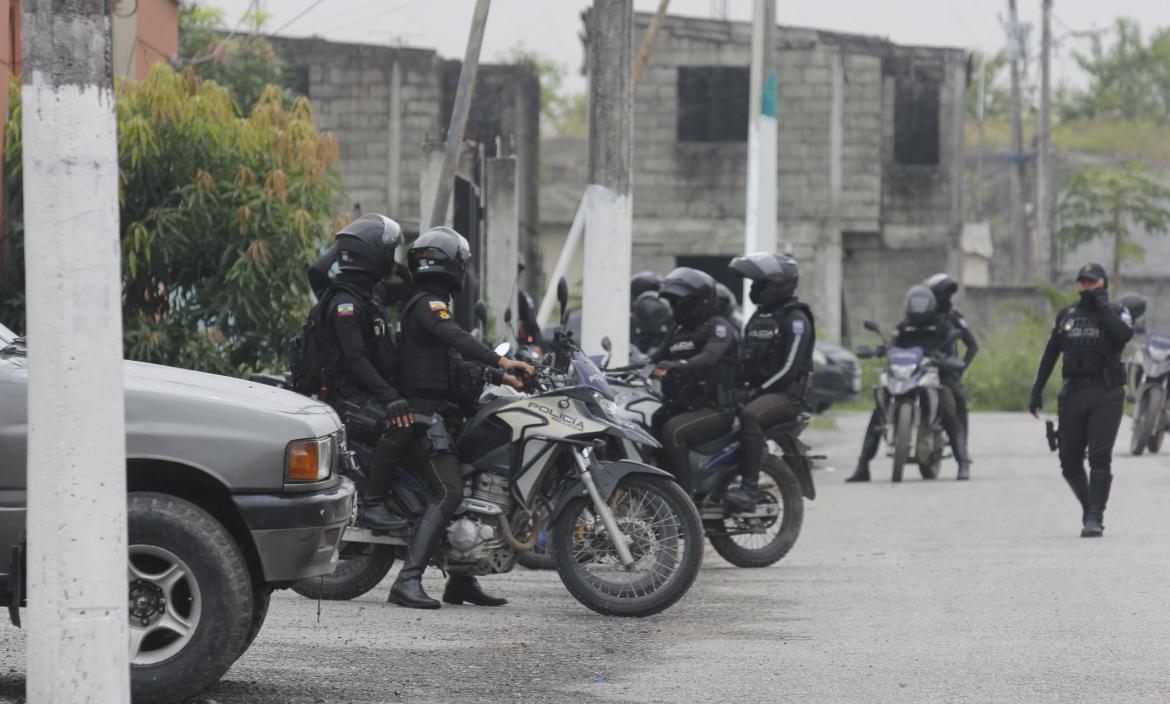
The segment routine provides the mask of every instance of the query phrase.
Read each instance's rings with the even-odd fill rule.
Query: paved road
[[[450,607],[428,614],[383,606],[388,583],[361,600],[320,605],[282,592],[254,646],[205,699],[226,704],[413,702],[719,702],[764,701],[857,702],[1169,702],[1170,579],[1170,457],[1119,457],[1106,539],[1090,541],[1079,539],[1079,512],[1045,446],[1041,424],[1024,415],[980,414],[974,417],[974,481],[956,484],[949,461],[942,481],[889,484],[887,463],[875,463],[877,482],[862,486],[842,484],[859,446],[865,416],[842,413],[838,429],[811,431],[807,437],[840,470],[817,473],[821,497],[807,505],[804,532],[792,553],[779,566],[761,570],[736,570],[709,551],[701,575],[686,599],[665,614],[643,620],[603,619],[575,603],[553,574],[524,571],[485,581],[514,600],[502,610]],[[0,628],[0,701],[14,701],[21,690],[22,642],[16,630]],[[441,590],[440,576],[427,579],[433,594]]]

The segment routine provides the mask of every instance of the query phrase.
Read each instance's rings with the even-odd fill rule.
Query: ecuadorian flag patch
[[[336,312],[339,317],[352,317],[354,314],[354,303],[341,303],[337,305]]]
[[[429,306],[432,311],[445,311],[449,309],[446,303],[439,301],[429,301]]]

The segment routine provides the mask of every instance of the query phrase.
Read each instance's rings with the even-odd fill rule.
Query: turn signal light
[[[286,477],[288,481],[300,482],[307,481],[320,481],[328,478],[331,472],[333,449],[333,438],[319,438],[310,440],[297,441],[290,444],[286,455]]]

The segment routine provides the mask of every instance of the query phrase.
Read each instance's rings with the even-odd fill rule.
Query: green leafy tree
[[[1061,225],[1057,233],[1057,239],[1070,249],[1098,238],[1110,238],[1112,253],[1112,278],[1116,289],[1121,289],[1122,267],[1125,262],[1140,262],[1144,259],[1145,249],[1132,240],[1129,233],[1130,227],[1139,227],[1150,233],[1165,234],[1170,230],[1170,190],[1153,177],[1147,167],[1132,163],[1122,166],[1091,167],[1081,170],[1069,179],[1058,206],[1058,215]]]
[[[265,88],[270,85],[284,86],[287,77],[285,66],[267,38],[254,34],[233,34],[225,21],[225,14],[221,9],[205,7],[185,0],[180,9],[179,42],[180,65],[189,66],[197,76],[205,80],[211,80],[229,89],[237,105],[237,114],[246,115],[258,101]],[[254,24],[262,23],[263,15],[252,15],[240,21]]]
[[[332,206],[341,189],[334,167],[339,154],[335,137],[315,130],[308,100],[300,97],[286,109],[279,87],[269,85],[246,117],[236,117],[234,99],[224,87],[160,64],[153,67],[146,81],[119,83],[117,101],[125,352],[128,358],[241,376],[255,370],[282,366],[287,344],[299,328],[310,301],[305,271],[319,250]],[[20,203],[20,95],[16,93],[6,135],[8,176],[13,202]],[[23,329],[23,307],[13,294],[24,289],[18,276],[0,294],[4,319]],[[11,211],[10,234],[19,246],[22,234],[18,211]]]
[[[532,66],[536,72],[540,82],[541,94],[540,98],[542,122],[548,126],[553,134],[567,136],[582,136],[586,134],[587,105],[587,96],[584,92],[571,93],[565,88],[566,66],[533,50],[527,48],[522,44],[518,44],[499,55],[497,60],[503,63],[524,64]]]
[[[1072,91],[1057,96],[1062,118],[1066,120],[1081,119],[1106,119],[1136,121],[1149,121],[1161,124],[1170,124],[1170,28],[1158,29],[1146,41],[1137,20],[1118,17],[1108,39],[1095,35],[1089,51],[1073,53],[1076,63],[1089,76],[1089,84],[1084,91]]]

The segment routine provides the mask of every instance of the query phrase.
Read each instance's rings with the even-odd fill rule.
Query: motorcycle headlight
[[[1161,348],[1147,347],[1147,353],[1152,361],[1156,363],[1160,363],[1166,360],[1170,355],[1170,348]]]
[[[619,419],[619,408],[616,402],[602,397],[599,401],[600,407],[604,414],[611,420],[617,422]]]
[[[285,466],[285,476],[288,482],[312,482],[325,480],[332,474],[336,440],[332,435],[313,439],[296,441],[290,443],[286,451]]]
[[[913,364],[896,364],[889,367],[891,375],[896,379],[901,380],[905,380],[910,378],[917,366]]]

